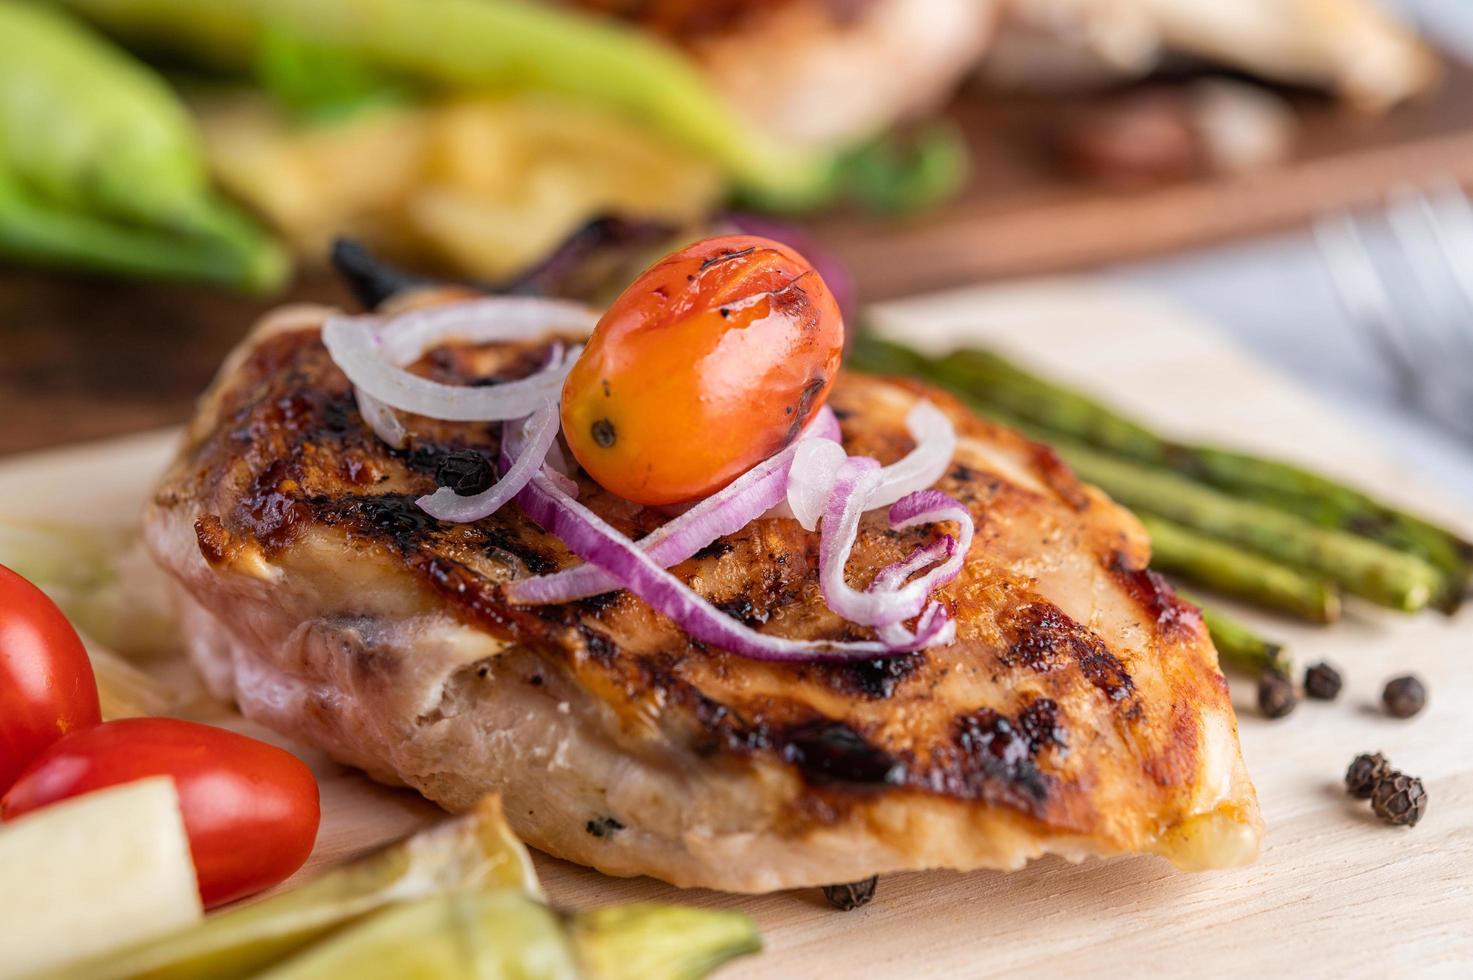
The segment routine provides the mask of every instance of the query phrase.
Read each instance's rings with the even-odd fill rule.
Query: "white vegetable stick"
[[[172,778],[160,776],[100,791],[33,812],[0,827],[0,862],[4,885],[0,892],[0,980],[27,976],[188,927],[202,919],[202,909],[176,789]]]

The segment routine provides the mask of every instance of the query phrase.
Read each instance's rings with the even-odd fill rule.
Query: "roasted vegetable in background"
[[[0,520],[0,562],[24,576],[51,596],[80,634],[129,659],[150,659],[178,652],[178,630],[167,578],[147,554],[135,528]]]
[[[181,929],[200,920],[200,901],[176,792],[170,779],[156,778],[101,791],[0,827],[0,868],[4,869],[4,888],[0,893],[0,979],[32,977],[39,971],[55,969],[58,977],[74,977],[70,962]]]
[[[749,920],[740,914],[651,905],[632,906],[570,916],[571,920],[513,890],[454,893],[396,905],[374,914],[260,975],[260,980],[393,980],[410,975],[428,980],[459,980],[464,977],[542,980],[695,980],[732,958],[760,948]]]
[[[513,0],[312,0],[66,0],[66,4],[123,38],[153,46],[167,46],[213,66],[245,72],[253,68],[270,31],[294,35],[302,43],[344,52],[387,76],[438,90],[533,90],[628,116],[714,161],[739,184],[757,194],[791,204],[822,197],[831,163],[822,156],[797,152],[751,128],[714,92],[691,64],[678,53],[635,32],[596,19]]]
[[[505,825],[498,797],[489,797],[469,814],[443,822],[380,851],[329,871],[298,889],[216,915],[199,926],[71,967],[53,980],[239,980],[254,976],[399,977],[417,969],[416,976],[581,976],[602,980],[695,980],[735,956],[756,951],[760,944],[751,921],[743,914],[658,905],[623,906],[565,916],[534,903],[541,893],[526,850]]]
[[[445,821],[404,840],[328,871],[302,887],[215,915],[196,928],[104,956],[67,971],[72,980],[120,980],[143,977],[173,980],[235,980],[251,975],[295,953],[330,932],[391,904],[477,889],[516,889],[538,898],[540,891],[528,852],[505,825],[499,797],[488,797],[471,813]]]
[[[177,787],[203,901],[210,907],[258,892],[286,879],[306,861],[315,841],[319,820],[318,790],[314,777],[303,763],[282,749],[224,729],[171,718],[133,718],[109,722],[74,732],[40,753],[0,801],[0,817],[8,821],[61,801],[103,788],[158,775],[171,776]]]
[[[691,151],[609,114],[547,98],[479,94],[419,105],[388,104],[327,122],[301,123],[255,92],[194,98],[210,163],[223,188],[250,205],[301,253],[320,257],[336,235],[352,235],[407,258],[484,280],[501,281],[541,259],[593,217],[611,214],[637,215],[642,221],[677,225],[698,223],[722,198],[727,187],[718,168]]]
[[[268,289],[280,283],[285,271],[284,257],[268,239],[211,193],[200,149],[186,112],[158,77],[59,11],[42,5],[0,1],[0,34],[5,50],[0,62],[0,256],[13,260],[73,265],[119,273],[205,280],[247,289]]]
[[[624,498],[646,504],[668,504],[705,497],[790,443],[822,405],[838,369],[843,343],[843,320],[832,294],[808,262],[788,247],[753,236],[724,236],[704,240],[662,259],[632,283],[604,314],[563,388],[561,409],[564,435],[578,461],[600,485]]]
[[[0,565],[0,793],[6,792],[31,762],[47,748],[70,732],[96,725],[100,720],[98,693],[91,666],[81,640],[62,613],[41,590],[10,569]]]

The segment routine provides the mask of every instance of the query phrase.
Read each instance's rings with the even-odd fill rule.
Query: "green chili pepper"
[[[0,34],[6,51],[0,61],[0,253],[14,259],[77,265],[122,273],[206,279],[247,288],[266,289],[278,284],[285,272],[285,257],[270,240],[212,194],[203,158],[187,113],[164,82],[60,11],[28,3],[0,1]]]
[[[61,0],[125,40],[165,46],[218,67],[251,71],[270,32],[290,32],[304,41],[359,56],[368,65],[410,81],[446,89],[538,90],[621,113],[721,164],[737,184],[763,200],[791,207],[817,203],[832,191],[832,159],[794,150],[751,128],[709,87],[696,68],[676,50],[617,23],[515,0]]]

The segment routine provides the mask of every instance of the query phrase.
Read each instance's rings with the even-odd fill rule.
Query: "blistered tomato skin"
[[[806,260],[785,245],[753,236],[726,236],[702,241],[662,259],[626,289],[603,316],[565,384],[561,405],[563,433],[579,463],[603,488],[640,504],[674,504],[705,497],[790,443],[825,401],[842,357],[843,322],[832,293]]]

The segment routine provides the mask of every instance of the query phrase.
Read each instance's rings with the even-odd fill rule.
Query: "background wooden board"
[[[1473,186],[1473,66],[1449,60],[1443,85],[1426,100],[1399,108],[1384,117],[1365,117],[1315,93],[1287,93],[1300,124],[1295,151],[1283,165],[1241,177],[1215,175],[1124,192],[1068,174],[1058,163],[1050,146],[1063,122],[1091,112],[1092,97],[1046,98],[962,96],[951,109],[969,143],[973,164],[969,185],[959,199],[931,213],[898,224],[859,215],[819,220],[816,236],[850,265],[868,298],[887,298],[964,283],[1116,262],[1215,241],[1291,227],[1330,211],[1374,203],[1396,185],[1451,177]]]
[[[1263,721],[1252,707],[1251,684],[1233,684],[1245,754],[1259,790],[1268,831],[1259,863],[1239,870],[1185,876],[1155,857],[1070,863],[1047,858],[1018,873],[918,873],[885,878],[873,905],[850,914],[833,912],[811,891],[747,897],[677,890],[649,879],[618,880],[539,855],[537,865],[552,899],[577,908],[638,898],[744,908],[757,916],[768,951],[723,973],[728,977],[901,977],[1127,975],[1467,975],[1473,956],[1473,762],[1465,717],[1473,699],[1473,633],[1468,612],[1452,622],[1431,614],[1408,619],[1356,606],[1336,628],[1318,629],[1249,615],[1266,631],[1290,641],[1300,664],[1328,658],[1347,674],[1347,690],[1336,704],[1305,703],[1282,722]],[[1292,455],[1473,531],[1473,509],[1408,480],[1394,460],[1273,373],[1241,356],[1185,314],[1153,299],[1085,283],[1060,281],[938,296],[883,308],[881,320],[916,342],[940,344],[966,337],[984,339],[1088,386],[1163,428]],[[0,464],[0,515],[114,522],[130,518],[170,451],[171,435],[161,434]],[[308,753],[322,776],[326,817],[313,865],[339,860],[434,818],[435,809],[407,792],[386,790]],[[1412,831],[1384,827],[1339,788],[1344,768],[1356,752],[1377,749],[1426,781],[1431,801],[1426,819]],[[1411,722],[1391,721],[1374,706],[1383,680],[1405,670],[1421,674],[1430,689],[1429,707]],[[215,707],[204,714],[247,728]]]

